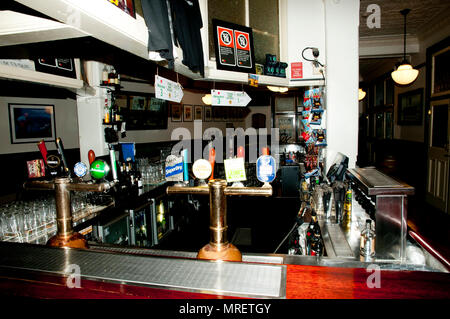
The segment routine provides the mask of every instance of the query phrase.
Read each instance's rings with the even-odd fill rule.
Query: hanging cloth
[[[198,72],[204,77],[204,66],[203,49],[200,30],[203,26],[198,0],[170,0],[170,3],[172,15],[172,21],[175,43],[178,43],[183,52],[183,58],[182,63],[188,67],[192,72]]]
[[[173,45],[170,27],[168,11],[166,0],[141,0],[142,8],[144,17],[148,30],[148,50],[158,52],[162,58],[167,59],[169,69],[173,69],[174,67]]]

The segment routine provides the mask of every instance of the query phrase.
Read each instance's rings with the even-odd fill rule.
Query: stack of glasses
[[[56,222],[56,206],[54,196],[49,194],[48,196],[43,196],[33,200],[14,201],[0,206],[0,241],[4,241],[39,244],[46,244],[49,238],[56,234],[57,229]],[[87,219],[95,212],[103,207],[104,204],[99,202],[97,193],[81,193],[73,192],[71,198],[71,206],[74,225]]]

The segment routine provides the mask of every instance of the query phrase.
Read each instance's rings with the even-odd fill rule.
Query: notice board
[[[252,29],[247,27],[220,20],[212,19],[215,48],[215,52],[217,69],[239,72],[250,73],[255,73],[254,53]]]

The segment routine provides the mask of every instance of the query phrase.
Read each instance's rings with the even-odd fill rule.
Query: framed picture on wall
[[[423,117],[423,89],[422,88],[403,93],[398,95],[398,125],[421,125]]]
[[[211,122],[212,120],[212,107],[210,106],[205,106],[204,109],[204,121],[207,122]]]
[[[431,82],[432,80],[431,89],[431,95],[432,97],[445,95],[450,94],[450,46],[447,47],[433,54],[431,64],[432,64],[431,75]]]
[[[184,105],[183,108],[183,121],[185,122],[189,122],[193,121],[193,105]]]
[[[201,105],[196,105],[194,109],[194,120],[203,120],[203,106]]]
[[[54,105],[32,104],[19,104],[9,103],[9,113],[10,131],[11,143],[15,144],[20,143],[28,143],[39,142],[40,140],[49,141],[53,141],[56,139],[55,120],[55,110]]]
[[[181,122],[182,120],[182,105],[177,103],[172,103],[171,106],[171,121],[174,122]]]
[[[143,111],[143,110],[147,109],[148,101],[146,97],[144,96],[130,96],[130,102],[131,110],[139,110]]]

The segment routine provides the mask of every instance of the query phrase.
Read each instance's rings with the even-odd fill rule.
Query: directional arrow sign
[[[212,105],[223,106],[243,106],[241,107],[247,106],[251,99],[246,92],[242,91],[237,91],[215,90],[211,90],[212,100]]]
[[[159,99],[171,101],[178,103],[182,100],[183,96],[183,91],[180,84],[164,78],[157,75],[155,75],[155,97]]]

